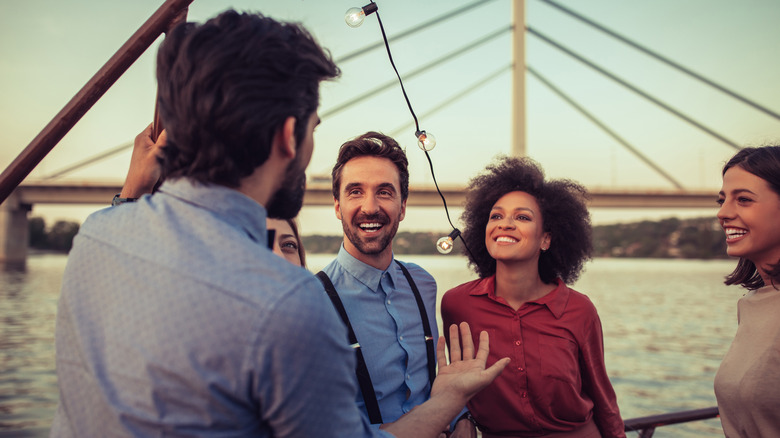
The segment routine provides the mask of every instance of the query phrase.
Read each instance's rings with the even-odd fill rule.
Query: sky
[[[436,136],[438,145],[430,154],[440,185],[462,185],[499,154],[509,154],[512,134],[512,35],[509,31],[462,55],[440,58],[511,24],[512,0],[491,0],[455,18],[429,24],[430,19],[474,2],[470,0],[375,0],[388,37],[422,25],[424,29],[407,38],[391,41],[391,51],[405,86],[422,128]],[[0,0],[0,165],[4,169],[146,19],[162,4],[162,0],[24,0]],[[665,0],[643,1],[607,0],[559,0],[560,4],[773,111],[780,112],[780,87],[776,85],[780,62],[780,3],[775,0]],[[525,34],[526,63],[689,190],[713,190],[713,210],[593,210],[594,224],[649,217],[714,215],[721,167],[736,149],[685,122],[584,65],[531,34]],[[540,0],[525,1],[526,24],[740,146],[780,142],[780,121],[717,91],[588,26]],[[526,76],[526,124],[527,154],[543,166],[548,177],[575,179],[589,188],[668,190],[675,187],[530,74]],[[322,85],[320,115],[355,98],[359,103],[325,118],[315,133],[315,148],[309,175],[328,175],[341,142],[373,129],[395,136],[408,151],[411,185],[432,184],[428,162],[416,145],[412,118],[397,84],[370,96],[365,93],[396,78],[382,47],[341,63],[342,77]],[[155,94],[154,63],[157,42],[116,83],[29,176],[29,180],[40,178],[130,141],[152,120]],[[228,8],[260,12],[278,19],[303,23],[336,60],[382,39],[375,15],[354,30],[343,23],[344,11],[360,4],[349,0],[270,0],[236,1],[194,0],[187,19],[200,22]],[[131,151],[125,152],[67,175],[64,180],[122,182],[126,173]],[[410,209],[401,230],[449,229],[442,208]],[[305,234],[340,232],[331,208],[304,208],[300,221]],[[31,215],[78,220],[100,207],[36,206]],[[412,77],[412,72],[437,59],[436,66]],[[458,207],[450,213],[457,222]]]

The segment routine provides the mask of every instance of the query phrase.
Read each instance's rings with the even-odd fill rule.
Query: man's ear
[[[403,200],[399,217],[399,223],[401,220],[402,222],[405,217],[406,208],[407,200]]]
[[[340,203],[338,198],[334,198],[334,202],[335,214],[338,220],[342,220],[342,217],[340,209]]]
[[[285,158],[294,158],[296,154],[297,148],[295,137],[295,133],[296,119],[292,116],[287,118],[277,132],[275,140],[277,145],[280,149],[279,150]]]

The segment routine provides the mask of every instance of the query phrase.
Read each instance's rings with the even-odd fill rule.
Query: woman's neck
[[[496,295],[502,297],[515,310],[519,309],[524,303],[530,301],[540,298],[553,290],[555,286],[547,284],[542,281],[538,271],[538,262],[534,264],[527,263],[519,264],[508,264],[497,260],[496,271]]]

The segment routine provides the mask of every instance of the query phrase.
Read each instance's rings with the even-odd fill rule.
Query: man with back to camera
[[[355,405],[354,355],[345,341],[345,329],[327,302],[321,285],[313,276],[278,257],[267,248],[265,216],[292,217],[301,209],[306,167],[313,151],[313,130],[319,121],[317,114],[319,81],[335,77],[339,70],[303,28],[261,16],[227,11],[203,24],[186,23],[173,29],[159,48],[157,68],[160,116],[167,129],[167,144],[162,150],[161,165],[164,182],[157,193],[134,202],[94,213],[85,222],[75,240],[64,276],[57,318],[56,349],[60,401],[52,427],[51,436],[234,436],[317,437],[375,435]],[[386,429],[397,436],[435,436],[471,396],[489,383],[507,363],[506,359],[485,370],[487,336],[483,335],[476,359],[467,326],[462,326],[463,348],[452,348],[452,364],[446,365],[443,342],[437,348],[439,375],[431,400]]]
[[[343,243],[336,258],[318,274],[341,316],[352,329],[358,360],[356,372],[360,386],[357,402],[376,429],[382,423],[394,421],[429,398],[435,370],[434,348],[438,335],[436,320],[436,282],[430,274],[416,264],[400,262],[393,258],[392,241],[405,215],[409,181],[408,162],[405,153],[393,138],[377,132],[368,132],[342,144],[332,172],[332,187],[336,217],[341,221],[344,232]],[[474,426],[464,419],[455,425],[456,433],[465,433]]]

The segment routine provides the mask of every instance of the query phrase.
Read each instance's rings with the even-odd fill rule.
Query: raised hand
[[[468,323],[462,322],[459,327],[453,324],[449,327],[450,349],[450,360],[448,364],[445,353],[446,347],[444,337],[440,337],[437,348],[438,373],[431,392],[432,397],[440,394],[455,397],[462,397],[464,403],[489,384],[501,373],[510,360],[509,358],[503,358],[486,369],[486,363],[489,351],[489,338],[488,333],[484,331],[480,333],[479,344],[475,352],[475,348]]]
[[[129,169],[120,197],[125,198],[137,198],[146,193],[151,193],[161,174],[161,170],[157,158],[161,148],[165,146],[167,139],[167,132],[163,130],[156,142],[152,141],[151,136],[152,125],[150,124],[146,129],[136,136]]]

